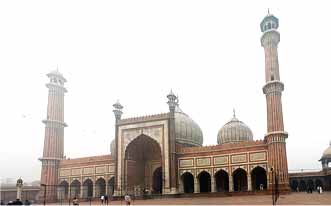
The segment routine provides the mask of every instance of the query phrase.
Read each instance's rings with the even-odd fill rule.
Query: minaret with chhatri
[[[288,133],[284,131],[282,104],[281,96],[284,89],[284,85],[280,80],[277,46],[280,40],[280,33],[277,31],[279,24],[278,18],[269,13],[269,10],[267,16],[262,21],[260,25],[261,31],[263,34],[261,38],[261,44],[265,52],[265,77],[266,83],[263,88],[263,92],[266,96],[267,108],[267,134],[264,136],[268,146],[268,160],[269,166],[278,177],[279,186],[281,190],[289,190],[288,169],[286,150],[286,140],[288,136]],[[274,182],[275,181],[269,181],[269,189]],[[272,180],[272,176],[268,179]]]
[[[47,74],[47,75],[50,80],[46,85],[49,91],[48,95],[47,118],[42,121],[45,125],[45,135],[44,139],[43,156],[39,159],[42,163],[41,180],[41,185],[46,188],[42,188],[42,192],[46,189],[46,194],[44,194],[48,201],[52,201],[56,200],[58,179],[58,175],[59,163],[64,157],[64,129],[67,125],[64,121],[64,93],[67,92],[66,88],[63,86],[66,80],[58,70],[58,69]]]

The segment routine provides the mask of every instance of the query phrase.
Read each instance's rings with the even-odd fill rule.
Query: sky
[[[44,125],[41,121],[46,118],[48,90],[45,85],[49,80],[45,74],[57,68],[68,81],[65,86],[68,91],[65,96],[65,122],[69,125],[65,130],[65,156],[72,158],[108,154],[111,141],[114,137],[114,118],[112,105],[118,99],[124,107],[123,118],[168,112],[167,95],[171,89],[178,95],[181,109],[199,124],[203,132],[204,145],[216,145],[218,131],[232,116],[232,109],[236,109],[236,116],[250,127],[256,140],[262,139],[266,133],[266,100],[261,88],[265,85],[264,62],[264,52],[260,42],[261,33],[259,25],[268,10],[279,18],[280,43],[278,48],[281,80],[285,86],[282,98],[285,129],[289,134],[287,141],[287,157],[290,170],[321,168],[319,159],[331,140],[330,129],[331,102],[330,93],[331,84],[329,80],[330,68],[331,28],[328,21],[331,17],[328,1],[177,1],[17,1],[0,1],[0,69],[1,73],[0,130],[1,149],[0,162],[0,179],[21,177],[26,181],[39,180],[42,163],[37,160],[42,156],[44,136]]]

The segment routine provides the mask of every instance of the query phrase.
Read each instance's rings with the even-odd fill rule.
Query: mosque
[[[265,84],[262,89],[266,97],[267,115],[267,128],[266,135],[259,140],[254,140],[252,130],[234,115],[219,131],[217,137],[217,146],[203,146],[203,134],[199,126],[190,116],[180,109],[177,96],[171,91],[167,96],[169,112],[153,115],[122,119],[123,107],[119,102],[114,103],[115,129],[115,139],[111,143],[111,151],[109,155],[96,156],[68,159],[64,158],[64,129],[67,125],[64,121],[64,95],[67,91],[64,85],[67,79],[58,71],[54,71],[47,74],[50,80],[46,85],[49,92],[48,98],[47,117],[43,122],[45,126],[45,134],[42,161],[41,180],[41,185],[48,188],[44,194],[49,200],[64,199],[70,197],[100,197],[101,195],[122,196],[127,193],[137,196],[148,194],[169,195],[175,194],[192,193],[236,192],[247,191],[270,190],[276,181],[282,191],[289,191],[289,178],[286,151],[286,140],[288,135],[284,128],[281,96],[285,86],[280,80],[277,48],[281,37],[277,30],[279,25],[278,18],[268,13],[259,25],[262,33],[261,44],[265,53]]]

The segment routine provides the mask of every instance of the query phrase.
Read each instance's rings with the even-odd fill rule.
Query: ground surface
[[[205,197],[183,198],[175,198],[159,199],[139,200],[135,200],[131,203],[134,205],[195,205],[193,204],[202,205],[271,205],[272,203],[271,195],[248,195],[244,196],[220,197]],[[282,205],[317,205],[315,204],[324,205],[331,205],[331,192],[325,192],[322,194],[315,193],[309,194],[302,192],[297,193],[293,193],[285,195],[281,195],[277,204]],[[109,204],[114,205],[125,205],[125,201],[113,201]],[[89,202],[81,202],[81,205],[89,205]],[[100,205],[100,202],[91,202],[95,205]]]

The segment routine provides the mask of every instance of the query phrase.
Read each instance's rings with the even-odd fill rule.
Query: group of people
[[[24,203],[19,199],[14,200],[16,201],[10,201],[6,204],[9,205],[24,205],[22,204],[26,205],[30,205],[32,203],[28,200],[25,200]],[[1,200],[0,203],[0,205],[5,205],[5,204],[3,200]]]

